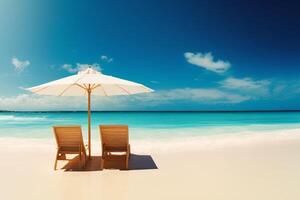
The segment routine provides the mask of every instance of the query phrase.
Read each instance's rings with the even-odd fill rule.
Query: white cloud
[[[96,63],[92,64],[84,64],[76,63],[76,65],[78,69],[78,71],[81,71],[87,69],[89,67],[90,67],[98,71],[102,71],[102,69],[100,65],[101,64]]]
[[[27,67],[30,65],[30,62],[27,60],[22,61],[15,57],[13,57],[11,61],[14,66],[15,70],[20,73]]]
[[[175,101],[184,101],[205,104],[230,103],[238,103],[249,100],[251,98],[247,96],[243,96],[235,93],[223,91],[219,89],[194,88],[179,88],[177,89],[165,90],[161,90],[156,92],[147,94],[147,95],[142,97],[142,101],[152,102],[155,104],[163,104]]]
[[[249,100],[250,97],[241,95],[231,92],[222,91],[218,89],[187,88],[186,88],[180,88],[178,89],[162,90],[152,93],[143,94],[127,96],[101,97],[97,96],[93,96],[92,101],[92,108],[95,110],[127,110],[139,108],[152,107],[160,105],[177,104],[177,102],[203,104],[234,104]],[[0,97],[0,110],[86,110],[87,104],[87,98],[83,97],[64,97],[42,96],[31,94],[24,94],[13,97]]]
[[[266,80],[254,80],[251,78],[247,77],[239,79],[238,78],[230,77],[220,82],[220,85],[221,83],[222,87],[232,89],[237,89],[254,90],[268,87],[270,85],[270,81]]]
[[[101,57],[101,61],[102,60],[109,63],[113,61],[113,58],[109,57],[105,55],[101,55],[100,59]]]
[[[74,67],[70,64],[64,64],[62,65],[62,69],[63,69],[69,72],[70,73],[74,73],[78,72],[78,69],[76,67],[72,68]]]
[[[289,99],[294,99],[297,101],[300,97],[300,81],[298,80],[282,80],[274,79],[273,78],[272,83],[270,86],[270,92],[272,95],[274,101],[274,99],[282,101]]]
[[[259,96],[265,96],[270,94],[270,86],[271,82],[268,80],[253,80],[252,78],[248,77],[243,78],[239,79],[239,78],[230,77],[218,83],[222,86],[221,87],[232,90],[238,90],[240,93],[245,94],[251,95],[254,99],[255,98]]]
[[[231,66],[231,65],[228,61],[218,60],[214,61],[214,58],[211,52],[206,53],[202,54],[203,53],[196,53],[196,54],[189,52],[185,52],[184,55],[188,63],[195,65],[217,73],[223,73],[227,71]]]
[[[98,71],[102,71],[100,64],[96,63],[92,64],[86,64],[76,63],[76,66],[74,66],[70,64],[64,64],[62,65],[62,69],[63,69],[67,71],[70,73],[76,73],[83,70],[88,69],[86,68],[90,67]]]
[[[0,110],[27,111],[27,110],[32,111],[46,110],[44,111],[52,110],[81,110],[85,111],[87,108],[87,97],[63,97],[47,96],[31,94],[22,94],[14,97],[0,97]],[[92,108],[95,109],[104,110],[108,108],[112,110],[117,109],[123,109],[125,105],[122,103],[123,99],[118,99],[114,97],[109,98],[105,97],[99,97],[93,96],[92,101]]]

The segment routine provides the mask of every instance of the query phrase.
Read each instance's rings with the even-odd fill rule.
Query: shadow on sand
[[[87,161],[85,168],[81,168],[78,156],[70,160],[62,169],[63,169],[68,172],[73,171],[101,171],[101,156],[92,156],[91,159]],[[143,155],[131,154],[129,161],[129,169],[127,170],[141,170],[158,169],[158,168],[152,157],[149,155]],[[115,156],[105,162],[104,169],[116,169],[125,170],[124,159],[126,158],[123,156]]]

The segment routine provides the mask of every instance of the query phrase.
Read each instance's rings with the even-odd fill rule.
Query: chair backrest
[[[100,128],[100,132],[102,145],[105,144],[106,146],[115,147],[124,147],[128,145],[129,144],[128,127],[127,125],[100,125],[99,128]]]
[[[76,146],[83,145],[83,140],[81,126],[54,126],[53,128],[56,140],[58,147],[62,146],[67,147],[72,147]]]

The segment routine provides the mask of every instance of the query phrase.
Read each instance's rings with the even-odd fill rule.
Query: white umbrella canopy
[[[67,77],[53,81],[37,86],[25,89],[27,90],[40,95],[63,96],[88,96],[88,138],[89,154],[89,158],[91,155],[91,121],[90,117],[91,105],[91,94],[95,95],[104,96],[127,95],[142,93],[146,93],[153,92],[153,90],[141,84],[102,74],[102,73],[90,67],[82,71],[78,72],[78,74]]]
[[[142,93],[152,92],[152,89],[148,88],[141,84],[133,82],[102,74],[102,73],[91,68],[87,68],[85,70],[78,72],[78,74],[67,77],[47,83],[26,89],[34,93],[42,95],[63,96],[84,96],[88,94],[88,90],[90,89],[93,95],[107,96],[122,95],[129,95],[133,94]]]

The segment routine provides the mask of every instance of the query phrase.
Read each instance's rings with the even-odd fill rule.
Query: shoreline
[[[300,128],[293,128],[291,129],[271,130],[262,132],[260,131],[247,131],[236,133],[229,133],[205,135],[193,135],[187,136],[181,135],[177,137],[154,137],[152,138],[149,136],[145,138],[130,138],[130,142],[133,149],[144,154],[148,152],[157,154],[162,153],[169,153],[186,152],[202,150],[201,151],[229,148],[239,146],[243,146],[267,144],[286,142],[300,141]],[[0,148],[6,146],[14,148],[31,148],[32,146],[46,148],[44,147],[55,149],[56,145],[54,137],[52,138],[41,138],[19,137],[0,136]],[[92,146],[98,151],[97,154],[101,151],[100,146],[100,137],[93,136],[92,139]],[[187,131],[190,129],[183,129],[181,131]],[[84,144],[87,144],[86,140]]]

